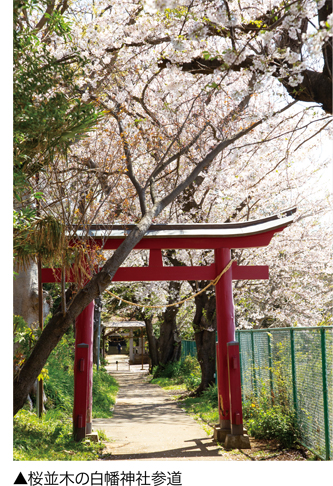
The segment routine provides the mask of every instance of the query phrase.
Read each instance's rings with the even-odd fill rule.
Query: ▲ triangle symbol
[[[21,472],[20,472],[14,483],[14,485],[24,485],[28,484]]]

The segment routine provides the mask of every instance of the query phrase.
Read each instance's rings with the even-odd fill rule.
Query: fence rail
[[[241,376],[243,401],[253,396],[259,396],[263,388],[270,391],[275,400],[290,404],[295,411],[300,432],[300,442],[324,460],[331,460],[333,452],[333,326],[311,328],[292,328],[249,330],[236,331],[236,339],[239,343],[240,349]],[[182,360],[188,354],[193,355],[194,346],[188,341],[182,341]],[[191,353],[186,351],[191,348]]]

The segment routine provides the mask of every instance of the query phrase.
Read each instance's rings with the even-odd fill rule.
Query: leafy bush
[[[48,371],[49,379],[44,382],[44,388],[47,399],[46,408],[51,409],[56,408],[57,410],[61,410],[67,413],[71,413],[73,408],[74,386],[74,371],[73,367],[74,361],[74,337],[70,334],[64,336],[50,355],[47,362],[46,367]]]
[[[261,387],[259,397],[252,396],[247,399],[243,405],[243,415],[249,435],[258,439],[276,439],[283,448],[289,448],[294,445],[298,437],[298,430],[296,417],[292,408],[289,408],[289,403],[284,400],[272,402],[272,398],[263,383]]]
[[[217,385],[212,385],[202,392],[202,396],[204,400],[208,402],[213,406],[218,407],[218,394]]]
[[[293,446],[297,439],[297,428],[294,414],[291,410],[287,413],[283,411],[279,405],[275,405],[266,410],[256,406],[255,404],[251,404],[252,410],[251,412],[248,407],[244,407],[246,421],[246,425],[249,435],[258,439],[276,439],[283,448],[289,448]]]
[[[22,409],[14,418],[14,460],[96,460],[103,445],[91,443],[87,440],[80,442],[73,441],[72,418],[74,391],[74,339],[71,333],[65,335],[51,354],[47,362],[48,378],[44,383],[44,387],[47,398],[46,408],[47,412],[39,419],[36,414]],[[106,418],[112,416],[112,410],[118,390],[118,385],[115,379],[108,374],[105,368],[100,368],[98,372],[94,366],[93,375],[93,417]],[[99,433],[100,437],[105,438],[104,434]]]
[[[190,356],[187,356],[184,361],[179,361],[171,363],[167,363],[165,366],[161,364],[153,369],[153,378],[159,378],[161,377],[166,378],[172,378],[179,381],[183,382],[187,378],[189,378],[193,375],[200,375],[200,367],[197,359]]]

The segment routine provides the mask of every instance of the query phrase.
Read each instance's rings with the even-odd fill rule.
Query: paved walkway
[[[110,439],[104,452],[112,454],[112,460],[197,460],[228,460],[227,454],[219,448],[201,426],[183,410],[178,405],[165,391],[158,386],[147,383],[148,365],[143,365],[128,366],[128,356],[120,355],[108,356],[109,364],[106,369],[118,380],[120,386],[113,417],[109,419],[93,419],[93,430],[103,430]]]

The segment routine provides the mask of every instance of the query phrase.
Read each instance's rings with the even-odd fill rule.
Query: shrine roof
[[[146,327],[144,321],[109,321],[107,322],[103,322],[103,326],[107,328],[116,329],[121,329],[119,328],[126,329],[134,329]]]
[[[218,224],[205,223],[167,224],[152,224],[143,238],[191,238],[195,237],[206,238],[218,237],[219,238],[226,238],[242,236],[248,236],[262,233],[287,226],[293,222],[296,207],[284,210],[280,214],[276,214],[268,217],[242,222],[234,222]],[[77,237],[88,236],[97,239],[122,239],[128,235],[132,229],[137,226],[133,224],[125,225],[92,225],[86,230],[81,227],[76,230]]]

